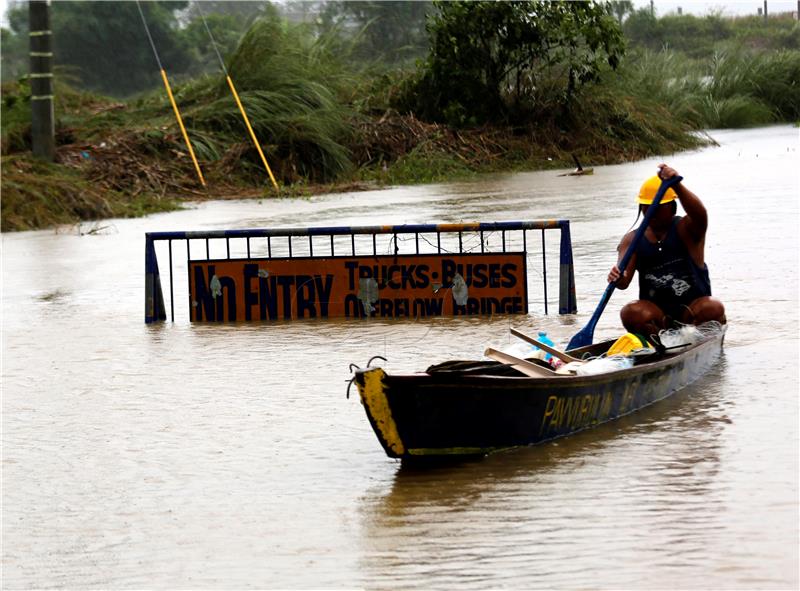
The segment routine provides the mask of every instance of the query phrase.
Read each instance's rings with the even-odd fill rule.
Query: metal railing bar
[[[238,237],[245,242],[245,252],[240,255],[235,253],[234,237],[184,237],[179,238],[187,241],[190,252],[189,260],[204,260],[200,258],[191,259],[191,243],[201,238],[205,244],[205,259],[210,260],[211,241],[224,239],[226,252],[218,254],[222,257],[250,258],[257,256],[253,249],[252,236]],[[480,230],[474,233],[479,240],[477,252],[485,254],[497,252],[508,253],[516,247],[513,231],[500,230],[500,243],[494,246],[487,232]],[[438,253],[446,252],[442,232],[436,232],[436,243],[425,239],[424,233],[414,233],[414,250],[406,253],[423,254],[422,241],[427,242]],[[307,256],[313,257],[326,256],[320,254],[318,245],[315,250],[313,237],[308,236],[308,252],[304,254],[298,252],[294,244],[294,236],[287,236],[288,257]],[[398,254],[405,252],[405,248],[400,248],[401,234],[393,234],[387,244],[387,253]],[[471,251],[468,238],[464,232],[454,232],[458,237],[458,252],[465,254]],[[330,243],[330,256],[336,256],[336,237],[332,234],[328,236]],[[372,254],[376,256],[383,247],[378,248],[377,240],[378,234],[372,234]],[[350,233],[351,255],[356,257],[356,235]],[[520,229],[522,236],[522,251],[527,250],[527,229]],[[267,236],[267,257],[271,258],[279,254],[272,255],[271,236]],[[154,243],[160,240],[177,240],[177,236],[173,235],[168,237],[155,239]],[[547,228],[540,228],[544,242]],[[394,241],[394,249],[390,248]]]
[[[174,322],[174,311],[175,307],[174,305],[173,274],[172,247],[172,240],[169,240],[168,243],[169,261],[170,277],[170,301],[171,321]]]
[[[542,271],[543,278],[544,300],[545,315],[549,314],[548,313],[548,306],[547,283],[547,276],[545,244],[545,229],[541,229],[542,237],[542,250],[543,272]]]
[[[181,239],[188,238],[263,237],[304,236],[317,235],[384,234],[404,234],[434,232],[460,232],[479,231],[492,232],[504,230],[541,229],[559,229],[567,220],[549,220],[545,221],[513,222],[491,222],[448,224],[416,224],[389,226],[358,226],[270,229],[249,229],[206,231],[160,232],[146,233],[152,240]]]
[[[191,246],[190,245],[191,241],[187,237],[186,242],[186,264],[187,282],[191,282],[190,270],[191,264],[190,250]],[[192,311],[191,301],[189,301],[189,317],[191,322],[191,309]]]

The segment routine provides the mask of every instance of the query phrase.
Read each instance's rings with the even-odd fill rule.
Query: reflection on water
[[[709,207],[708,257],[715,294],[726,303],[730,322],[723,364],[680,394],[615,423],[542,446],[424,470],[411,469],[385,457],[356,398],[345,400],[348,366],[382,354],[391,372],[417,371],[448,358],[478,358],[486,347],[511,344],[508,327],[544,331],[562,346],[587,321],[601,295],[617,242],[636,216],[631,197],[659,160],[596,168],[593,177],[558,177],[552,172],[495,175],[472,182],[290,200],[203,203],[191,210],[141,219],[111,221],[115,231],[95,234],[36,232],[3,235],[2,428],[3,585],[9,588],[497,588],[796,588],[798,584],[798,227],[797,129],[785,127],[713,134],[722,146],[669,158]],[[189,325],[185,318],[160,325],[143,325],[143,236],[146,231],[311,225],[340,225],[544,219],[571,219],[580,314],[571,317],[543,316],[535,301],[530,316],[425,320],[316,321],[255,325]],[[616,292],[594,334],[597,339],[618,336],[617,311],[633,293]],[[557,285],[557,265],[548,265],[551,285]]]
[[[614,587],[644,581],[655,568],[666,574],[675,555],[703,550],[707,535],[717,535],[723,527],[724,511],[718,506],[705,506],[717,495],[714,484],[720,472],[719,442],[730,421],[718,397],[719,369],[676,396],[639,414],[576,436],[545,445],[497,454],[483,460],[423,469],[403,465],[397,472],[387,495],[380,490],[364,499],[364,571],[390,588],[414,588],[421,579],[440,589],[453,585],[465,588],[513,586],[522,580],[541,588],[581,586],[604,561],[630,562],[624,573],[617,573],[604,584]],[[581,560],[568,560],[573,553]]]

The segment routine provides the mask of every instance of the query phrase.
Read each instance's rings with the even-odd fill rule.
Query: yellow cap
[[[651,204],[653,201],[657,192],[661,185],[662,181],[658,176],[653,176],[643,183],[640,189],[638,197],[638,204]],[[671,188],[666,191],[659,204],[664,204],[673,201],[678,197],[674,190]]]

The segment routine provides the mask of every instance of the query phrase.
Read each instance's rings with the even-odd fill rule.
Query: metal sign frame
[[[504,253],[520,252],[510,246],[512,233],[521,233],[521,249],[528,254],[528,231],[541,230],[541,245],[544,310],[548,314],[547,268],[545,230],[560,230],[559,277],[559,314],[571,314],[577,311],[569,220],[545,220],[440,224],[419,224],[380,226],[358,226],[200,231],[153,232],[145,234],[145,323],[165,321],[167,316],[155,243],[166,242],[169,270],[170,320],[175,321],[173,241],[185,242],[187,264],[196,261],[223,260],[254,260],[295,258],[328,259],[362,257],[392,254],[425,254],[420,246],[427,247],[432,254]],[[225,256],[211,256],[211,246],[224,244]],[[401,253],[401,243],[413,242],[411,252]],[[241,251],[236,257],[231,253],[234,240]],[[501,239],[490,246],[487,234],[495,238],[498,233]],[[198,242],[204,252],[196,254]],[[379,239],[382,247],[388,252],[378,250]],[[324,251],[319,242],[325,242]]]

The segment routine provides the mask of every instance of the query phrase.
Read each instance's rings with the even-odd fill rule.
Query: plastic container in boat
[[[607,356],[611,356],[621,354],[628,354],[633,351],[645,348],[652,348],[645,338],[634,333],[626,333],[626,334],[618,338],[607,351]]]
[[[555,348],[555,345],[551,339],[547,335],[546,331],[539,331],[538,334],[537,340],[542,343],[551,347]],[[535,351],[540,351],[544,354],[542,356],[537,355],[535,356],[549,362],[553,356],[552,355],[541,350],[537,347],[533,346]]]

